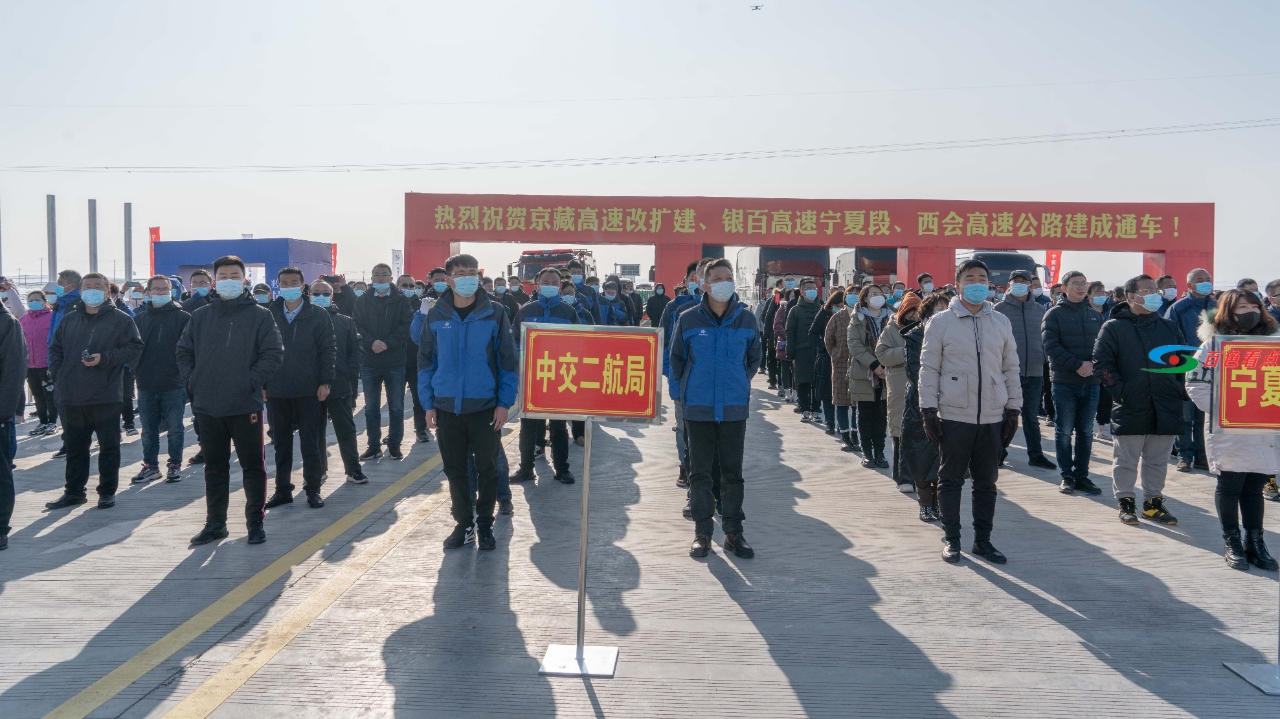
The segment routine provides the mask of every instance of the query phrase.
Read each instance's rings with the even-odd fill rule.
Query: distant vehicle
[[[973,250],[956,250],[957,266],[962,262],[971,259],[979,259],[987,265],[989,273],[989,281],[1002,288],[1008,286],[1010,274],[1016,270],[1023,270],[1043,279],[1047,274],[1043,265],[1039,264],[1029,255],[1013,251]]]
[[[752,247],[741,250],[737,253],[736,270],[736,282],[739,300],[754,305],[777,280],[789,274],[797,279],[812,278],[817,282],[820,293],[825,296],[824,288],[828,285],[829,248],[816,248]]]
[[[835,264],[835,281],[844,287],[850,284],[861,285],[866,281],[872,281],[878,284],[891,284],[901,279],[897,277],[898,248],[860,248],[838,255]]]
[[[596,276],[596,262],[590,249],[557,248],[548,250],[526,250],[522,252],[519,261],[513,265],[508,265],[508,276],[514,275],[519,278],[525,291],[531,294],[536,291],[536,275],[546,267],[565,269],[570,261],[576,259],[585,265],[585,277]]]

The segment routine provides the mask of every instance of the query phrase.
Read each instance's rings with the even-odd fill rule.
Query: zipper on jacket
[[[978,315],[972,316],[974,330],[976,355],[977,359],[977,383],[978,381],[977,397],[976,423],[981,425],[981,402],[983,377],[981,361],[981,349],[980,345],[981,341],[978,325]]]
[[[229,348],[230,346],[234,324],[234,319],[232,319],[229,325],[226,343],[225,347]]]

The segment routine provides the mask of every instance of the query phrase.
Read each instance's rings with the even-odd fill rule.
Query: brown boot
[[[738,557],[743,558],[750,558],[754,557],[754,550],[747,543],[742,533],[732,533],[725,536],[722,545],[725,551],[732,552]]]
[[[706,557],[710,551],[711,539],[710,535],[698,534],[691,545],[689,552],[691,557],[700,558]]]

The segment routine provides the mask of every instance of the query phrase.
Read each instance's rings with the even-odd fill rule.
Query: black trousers
[[[0,537],[8,535],[11,528],[9,523],[11,519],[15,501],[15,488],[13,474],[10,465],[13,459],[9,454],[10,450],[8,438],[12,428],[13,417],[5,417],[0,423],[0,450]]]
[[[585,423],[582,421],[572,421],[571,424],[572,435],[575,440],[585,436]]]
[[[721,473],[720,494],[723,530],[726,534],[741,533],[745,515],[743,510],[744,482],[742,474],[746,421],[694,421],[685,419],[688,446],[690,493],[690,506],[696,534],[709,536],[713,533],[716,498],[713,493],[712,468],[717,459]]]
[[[793,389],[793,365],[791,361],[779,359],[779,389]]]
[[[494,410],[490,409],[465,415],[437,409],[437,437],[445,473],[448,478],[451,498],[451,513],[457,525],[470,526],[474,523],[483,529],[493,525],[498,475],[496,459],[500,448],[500,434],[492,427]],[[468,460],[473,452],[478,481],[478,489],[473,514],[472,495],[468,473]]]
[[[206,488],[207,522],[211,524],[226,524],[229,500],[230,454],[233,443],[242,470],[246,520],[259,521],[263,520],[266,497],[267,477],[264,460],[264,436],[261,411],[248,414],[219,417],[199,414],[203,433],[200,438],[200,446],[205,458],[204,473]]]
[[[324,469],[324,453],[321,448],[325,442],[325,415],[315,394],[302,397],[288,398],[268,398],[267,409],[272,431],[272,442],[275,453],[276,473],[275,483],[276,491],[291,494],[294,488],[291,482],[291,474],[293,466],[293,443],[295,430],[299,436],[299,443],[303,461],[304,490],[308,494],[320,491]]]
[[[1041,402],[1045,416],[1051,420],[1055,420],[1055,409],[1052,394],[1052,384],[1050,381],[1050,367],[1048,361],[1045,361],[1043,368],[1043,375],[1042,400]]]
[[[1259,530],[1263,528],[1265,501],[1262,495],[1262,490],[1269,478],[1267,474],[1224,471],[1219,475],[1215,493],[1215,502],[1224,533],[1239,529],[1239,519],[1243,519],[1244,530]]]
[[[332,422],[345,472],[349,476],[361,470],[353,412],[353,396],[336,396],[330,395],[321,405],[322,423],[326,415]],[[328,470],[327,443],[327,432],[323,426],[318,434],[319,450],[325,474]]]
[[[56,423],[58,415],[53,392],[44,388],[44,382],[49,368],[27,368],[27,383],[35,404],[39,423],[44,424]]]
[[[858,427],[861,444],[865,457],[869,451],[871,457],[878,457],[883,454],[887,429],[887,404],[883,398],[871,401],[857,401],[858,417]],[[877,396],[882,396],[882,389],[876,389]]]
[[[98,469],[99,479],[97,491],[100,496],[115,494],[118,487],[120,460],[120,403],[112,402],[103,404],[81,405],[63,405],[60,409],[63,426],[63,440],[66,453],[65,493],[75,496],[85,496],[90,470],[90,454],[93,435],[97,435],[99,443]]]
[[[763,338],[765,357],[765,366],[767,370],[768,382],[772,385],[777,385],[780,379],[780,371],[779,362],[776,355],[776,345],[771,334]]]
[[[427,430],[425,415],[425,409],[421,403],[419,396],[418,383],[418,369],[416,365],[406,365],[406,379],[411,395],[412,403],[413,421],[416,433],[421,433]]]
[[[552,451],[551,456],[553,469],[558,473],[568,469],[568,431],[565,420],[521,419],[519,443],[521,455],[520,469],[532,470],[534,461],[534,453],[537,440],[543,437],[549,425]]]
[[[1001,422],[979,425],[943,419],[943,435],[940,448],[941,458],[939,473],[939,504],[945,536],[949,540],[959,541],[961,534],[960,509],[965,472],[970,471],[972,478],[972,510],[975,541],[990,541],[997,497],[996,485],[1001,448]]]
[[[796,382],[797,400],[797,406],[803,411],[819,411],[820,408],[815,401],[813,387],[813,383],[802,383]]]
[[[134,427],[135,414],[134,402],[135,394],[135,387],[134,376],[130,368],[126,366],[123,371],[123,391],[122,400],[120,408],[123,424],[126,428],[130,428]]]

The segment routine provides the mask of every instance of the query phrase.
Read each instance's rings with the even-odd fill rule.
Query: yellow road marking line
[[[352,585],[450,497],[443,484],[436,492],[422,501],[411,511],[397,521],[357,556],[349,560],[333,575],[222,668],[164,715],[165,719],[203,719],[208,716],[293,640],[297,635],[347,591]]]
[[[44,719],[82,719],[207,631],[303,561],[348,530],[440,464],[442,458],[437,454],[344,516],[269,565],[203,610],[127,661],[44,716]]]

